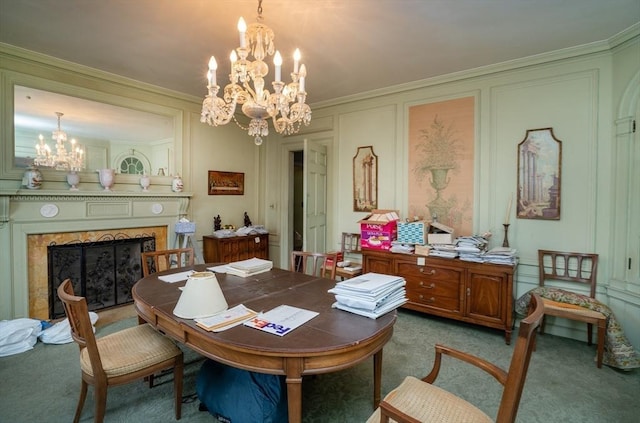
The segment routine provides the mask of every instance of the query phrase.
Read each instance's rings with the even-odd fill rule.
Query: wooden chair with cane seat
[[[154,273],[172,268],[178,268],[186,266],[190,266],[194,264],[194,248],[180,248],[178,249],[173,249],[154,251],[143,252],[141,256],[142,262],[143,276],[147,276]]]
[[[350,261],[351,263],[350,267],[360,266],[360,270],[348,270],[343,267],[337,267],[337,263],[328,263],[327,267],[327,271],[331,271],[332,267],[336,267],[336,276],[342,279],[347,279],[358,276],[362,274],[361,262],[353,260],[353,256],[361,254],[361,233],[355,233],[343,232],[341,238],[341,245],[342,261]]]
[[[335,266],[328,270],[327,264],[327,260],[332,260],[335,264],[338,256],[338,253],[314,253],[294,250],[291,254],[290,271],[299,272],[314,276],[327,277],[334,280],[336,276],[336,270]]]
[[[488,361],[464,352],[440,345],[435,346],[435,361],[431,372],[422,379],[409,376],[383,399],[379,407],[367,421],[367,423],[386,423],[392,421],[403,423],[436,422],[492,422],[491,418],[470,403],[452,393],[434,385],[440,369],[443,354],[460,360],[475,366],[487,372],[504,386],[496,420],[497,423],[513,423],[516,417],[534,345],[536,333],[544,315],[544,304],[538,294],[532,294],[529,316],[521,321],[508,372]]]
[[[170,339],[160,334],[148,324],[134,326],[99,338],[95,337],[89,315],[86,299],[75,295],[70,278],[65,280],[58,286],[57,293],[62,303],[70,324],[72,337],[78,343],[80,350],[80,364],[82,381],[80,395],[73,423],[79,422],[89,386],[94,385],[95,410],[94,422],[102,422],[106,411],[107,389],[110,386],[125,384],[151,375],[155,372],[167,369],[173,369],[174,379],[175,417],[178,421],[181,417],[183,374],[183,353]]]
[[[558,281],[569,282],[583,285],[589,292],[589,297],[595,299],[597,275],[598,254],[565,252],[546,250],[538,250],[539,285],[544,286],[551,281]],[[569,305],[543,298],[545,305],[545,315],[564,318],[587,323],[587,339],[588,345],[592,345],[592,339],[593,325],[597,326],[597,367],[601,368],[603,359],[607,316],[599,312],[582,307]],[[541,323],[540,334],[544,333],[546,319]],[[561,289],[570,290],[565,288],[566,284]]]

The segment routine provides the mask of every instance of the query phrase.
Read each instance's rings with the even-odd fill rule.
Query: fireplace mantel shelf
[[[0,259],[0,292],[8,294],[0,296],[0,319],[30,316],[30,307],[39,294],[30,291],[30,280],[41,278],[34,273],[40,268],[47,269],[46,256],[34,256],[38,244],[48,245],[53,241],[43,241],[49,237],[59,243],[65,236],[72,240],[97,240],[105,234],[126,234],[133,236],[154,232],[158,247],[165,248],[176,240],[175,225],[181,218],[189,216],[189,207],[193,192],[172,192],[168,186],[145,192],[140,188],[120,186],[121,190],[105,191],[97,189],[93,190],[44,189],[34,190],[0,187],[0,238],[6,240],[11,247]],[[33,263],[45,263],[34,267]],[[48,280],[45,274],[41,279]]]
[[[31,197],[35,198],[50,197],[67,197],[71,198],[94,197],[110,198],[123,197],[148,198],[189,198],[193,196],[193,193],[189,192],[155,191],[149,191],[145,192],[139,191],[84,191],[80,190],[76,191],[66,190],[35,190],[21,189],[19,190],[0,190],[0,196],[20,197],[26,199]]]

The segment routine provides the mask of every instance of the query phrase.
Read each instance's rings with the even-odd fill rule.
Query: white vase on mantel
[[[68,172],[66,177],[67,181],[70,186],[69,190],[72,191],[78,191],[78,186],[80,181],[80,177],[78,173],[76,173],[78,172],[73,170]]]
[[[100,169],[96,171],[99,173],[99,179],[100,183],[104,188],[105,191],[110,191],[113,186],[115,182],[115,169]]]
[[[149,191],[150,182],[150,178],[146,173],[142,173],[144,174],[140,177],[140,184],[144,193]]]

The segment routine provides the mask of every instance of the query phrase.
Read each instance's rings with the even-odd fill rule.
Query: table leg
[[[381,384],[382,362],[383,350],[381,349],[373,355],[374,373],[374,381],[373,404],[373,410],[377,409],[381,400]]]
[[[288,402],[288,413],[289,423],[301,423],[302,419],[302,380],[303,360],[296,358],[287,358],[285,361],[285,367]]]

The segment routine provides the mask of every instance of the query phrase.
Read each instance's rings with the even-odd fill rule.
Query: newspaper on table
[[[185,281],[195,272],[192,270],[188,270],[190,271],[186,271],[160,276],[158,276],[158,279],[168,283],[174,283],[184,281]]]

